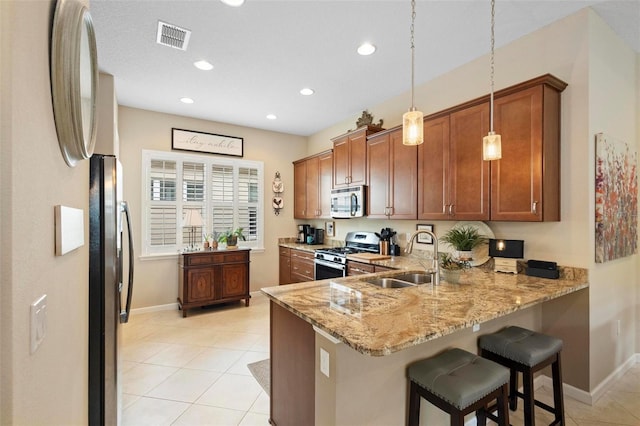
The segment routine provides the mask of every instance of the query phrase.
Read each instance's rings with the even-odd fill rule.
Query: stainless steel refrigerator
[[[89,249],[89,271],[88,338],[89,348],[88,391],[89,395],[88,424],[93,425],[118,425],[120,421],[121,382],[118,365],[119,361],[118,355],[120,335],[120,324],[128,322],[131,303],[133,279],[133,246],[128,205],[122,198],[122,176],[120,164],[116,157],[96,154],[90,158]],[[126,266],[128,286],[123,287],[123,277]],[[126,235],[127,246],[123,246],[123,239]],[[126,265],[124,261],[125,256],[129,259]]]

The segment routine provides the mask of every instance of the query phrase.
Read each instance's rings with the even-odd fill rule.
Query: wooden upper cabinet
[[[319,218],[331,218],[331,191],[333,187],[333,152],[330,150],[318,155],[318,180],[319,184],[318,191],[318,200]]]
[[[482,138],[488,132],[489,110],[488,104],[479,104],[449,114],[426,119],[424,125],[425,142],[418,147],[418,174],[419,178],[418,193],[419,219],[440,220],[489,220],[489,163],[482,160]]]
[[[294,162],[294,218],[306,219],[315,218],[326,218],[330,217],[330,193],[332,186],[332,176],[333,156],[331,150]]]
[[[393,130],[376,134],[369,137],[367,143],[367,217],[374,218],[417,219],[417,147],[402,145],[402,127]]]
[[[531,87],[496,98],[494,102],[494,129],[502,138],[502,159],[491,162],[491,220],[518,221],[560,221],[560,94],[567,84],[549,75],[526,83]]]
[[[449,145],[450,135],[449,114],[441,117],[427,119],[424,123],[424,143],[418,146],[418,219],[426,219],[445,220],[449,219],[448,205],[450,204],[449,197]]]
[[[362,185],[366,185],[367,136],[380,131],[384,129],[373,126],[363,126],[351,132],[332,139],[333,143],[333,184],[334,188]]]
[[[452,219],[461,220],[489,220],[489,207],[490,163],[483,160],[482,153],[483,138],[489,132],[489,104],[486,103],[461,110],[450,115],[450,152],[449,191],[450,197],[448,210]]]

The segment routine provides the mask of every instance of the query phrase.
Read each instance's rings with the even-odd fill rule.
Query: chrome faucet
[[[411,254],[412,252],[414,241],[418,235],[423,234],[430,235],[433,241],[434,247],[434,252],[432,274],[432,282],[435,286],[440,284],[439,272],[438,251],[438,240],[436,236],[432,231],[424,230],[418,230],[411,235],[404,250],[406,254]]]

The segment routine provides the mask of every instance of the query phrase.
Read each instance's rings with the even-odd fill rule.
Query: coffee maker
[[[298,243],[305,244],[307,243],[307,236],[311,235],[312,231],[313,228],[308,224],[299,224],[298,227]]]

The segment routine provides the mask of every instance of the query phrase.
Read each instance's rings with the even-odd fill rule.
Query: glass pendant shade
[[[491,131],[488,135],[483,138],[483,160],[488,161],[494,160],[501,159],[501,135],[494,133],[496,132]]]
[[[403,114],[403,145],[418,145],[422,144],[424,139],[423,134],[423,113],[420,111],[416,111],[415,108]]]

